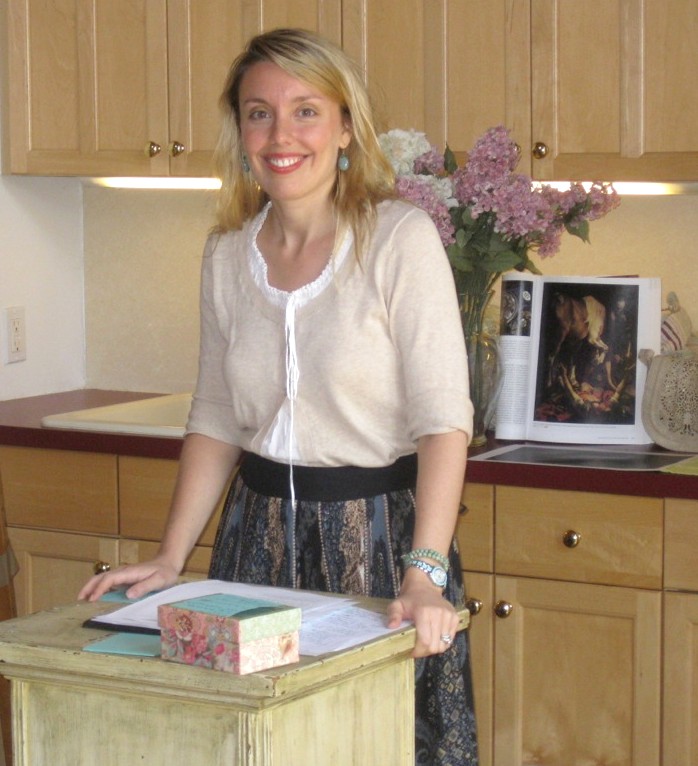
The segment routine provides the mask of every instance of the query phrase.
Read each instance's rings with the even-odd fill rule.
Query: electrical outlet
[[[24,307],[10,307],[5,310],[6,346],[6,354],[7,364],[26,360],[26,340],[25,311]]]

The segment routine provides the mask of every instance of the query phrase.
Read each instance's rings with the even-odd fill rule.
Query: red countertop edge
[[[64,430],[41,427],[41,420],[44,416],[154,397],[162,394],[142,392],[126,392],[91,389],[79,390],[0,402],[0,445],[69,450],[168,459],[178,459],[182,448],[182,439],[174,438]]]
[[[48,415],[135,400],[161,395],[156,393],[130,392],[85,389],[0,402],[0,445],[81,451],[178,460],[182,445],[182,439],[42,428],[41,418]],[[657,472],[608,470],[588,468],[573,468],[470,461],[466,471],[466,480],[478,483],[656,497],[698,499],[698,477]],[[476,454],[513,442],[496,442],[491,436],[487,445],[471,451]]]

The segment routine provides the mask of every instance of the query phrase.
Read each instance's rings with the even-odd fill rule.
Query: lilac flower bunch
[[[540,273],[528,255],[533,250],[542,258],[553,256],[559,249],[564,231],[588,241],[589,222],[602,217],[619,205],[620,199],[610,183],[594,183],[587,191],[581,183],[571,183],[569,189],[562,191],[547,185],[534,185],[530,177],[514,172],[519,160],[519,149],[503,125],[488,130],[475,144],[464,167],[458,167],[455,157],[449,148],[443,155],[427,140],[425,134],[414,131],[393,130],[378,137],[381,147],[396,171],[396,193],[427,211],[436,225],[452,265],[457,287],[461,294],[480,292],[485,305],[499,276],[510,269]]]
[[[484,314],[500,275],[511,269],[540,273],[528,255],[534,250],[542,259],[558,252],[564,231],[588,241],[589,222],[605,215],[620,204],[618,196],[610,184],[594,183],[588,191],[579,183],[572,183],[568,190],[561,191],[547,185],[534,185],[530,177],[514,172],[519,160],[519,150],[506,128],[498,126],[489,130],[476,142],[463,167],[458,167],[454,154],[448,149],[442,155],[427,139],[425,134],[414,131],[394,130],[379,136],[380,145],[396,173],[396,195],[424,209],[434,221],[450,261],[460,302],[464,336],[469,357],[470,396],[474,407],[474,435],[483,441],[496,385],[497,354],[484,329]]]

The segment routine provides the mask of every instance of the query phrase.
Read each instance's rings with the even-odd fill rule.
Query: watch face
[[[429,575],[435,585],[442,588],[446,586],[447,580],[447,573],[443,568],[439,567],[433,567]]]

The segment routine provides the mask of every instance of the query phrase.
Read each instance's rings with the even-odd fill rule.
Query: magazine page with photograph
[[[660,347],[661,301],[660,279],[637,278],[541,277],[517,275],[502,281],[501,346],[503,374],[502,394],[497,409],[496,438],[586,444],[648,444],[652,442],[642,425],[641,404],[647,370],[638,360],[639,349],[648,348],[657,351]]]
[[[500,325],[500,357],[502,372],[502,377],[496,409],[496,423],[495,434],[497,439],[525,439],[527,431],[529,372],[531,364],[532,327],[534,290],[541,286],[533,280],[532,275],[525,275],[517,274],[503,274],[501,284]]]

